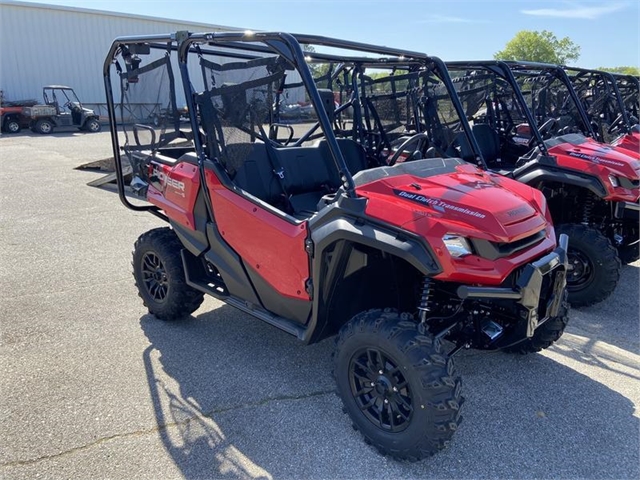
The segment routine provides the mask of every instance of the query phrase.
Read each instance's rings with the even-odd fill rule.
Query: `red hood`
[[[580,142],[563,142],[563,137],[558,137],[559,143],[549,148],[549,154],[559,157],[563,155],[571,157],[578,160],[582,160],[605,169],[610,173],[617,176],[622,176],[631,180],[636,180],[640,179],[640,154],[628,150],[623,148],[597,142],[591,138],[581,137],[585,139]]]
[[[457,166],[455,172],[431,176],[424,178],[406,174],[384,178],[357,188],[358,194],[369,198],[367,213],[380,219],[419,233],[423,228],[434,229],[444,234],[453,233],[500,242],[511,242],[530,235],[543,229],[547,224],[544,212],[545,204],[540,193],[528,186],[502,178],[498,181],[495,176],[481,171],[470,165]]]

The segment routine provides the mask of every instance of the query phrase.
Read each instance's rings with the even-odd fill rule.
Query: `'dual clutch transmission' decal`
[[[482,219],[486,217],[486,215],[480,212],[450,204],[440,199],[430,197],[403,190],[393,189],[394,194],[400,197],[434,209],[435,210],[443,213],[447,210],[471,216]]]

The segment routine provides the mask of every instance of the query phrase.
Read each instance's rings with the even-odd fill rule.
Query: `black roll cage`
[[[538,128],[537,123],[515,78],[509,64],[507,62],[496,60],[491,60],[485,61],[482,60],[478,61],[454,61],[446,62],[447,67],[466,69],[485,69],[506,81],[511,87],[530,128],[533,136],[535,140],[535,144],[540,150],[543,155],[548,156],[549,154],[543,138]]]
[[[631,83],[635,86],[635,92],[636,99],[634,103],[637,110],[640,99],[637,97],[640,97],[640,77],[635,76],[630,74],[614,73],[610,73],[615,80],[616,87],[620,90],[620,84],[618,83],[619,79],[626,80]],[[624,111],[627,116],[629,115],[626,105],[626,97],[622,97],[622,91],[621,94],[621,99]],[[632,119],[629,117],[630,123]]]
[[[508,61],[503,62],[513,71],[525,71],[523,72],[537,71],[541,74],[548,74],[552,75],[566,87],[570,97],[585,127],[587,136],[597,139],[597,135],[581,102],[563,66],[559,65],[536,62]]]
[[[622,126],[621,131],[625,134],[630,132],[632,125],[616,80],[612,73],[600,70],[568,66],[563,66],[563,69],[567,72],[576,72],[576,76],[590,75],[599,77],[609,82],[605,82],[605,87],[609,92],[609,83],[615,97],[619,113],[622,118]],[[611,97],[610,92],[609,95]]]
[[[111,67],[114,63],[120,68],[115,56],[123,49],[131,49],[131,45],[142,45],[147,48],[178,52],[178,63],[189,113],[190,125],[195,133],[199,127],[195,105],[194,92],[187,66],[188,53],[214,53],[233,58],[250,59],[257,53],[278,53],[288,60],[297,70],[316,110],[318,124],[325,134],[329,149],[343,181],[343,187],[348,197],[355,197],[355,185],[339,147],[329,118],[311,73],[306,64],[307,57],[320,61],[349,62],[385,66],[393,65],[404,66],[411,64],[429,66],[436,72],[448,91],[470,145],[481,168],[488,168],[469,125],[443,60],[422,53],[319,36],[278,32],[228,32],[194,33],[179,31],[168,34],[117,37],[112,43],[103,66],[103,71],[112,145],[116,166],[116,176],[119,198],[126,207],[138,211],[147,211],[168,222],[168,217],[155,205],[136,205],[130,202],[126,196],[118,136],[113,92],[111,82]],[[374,58],[303,52],[301,43],[389,56],[391,58]],[[206,157],[202,142],[198,135],[194,135],[193,141],[198,157],[201,184],[206,188],[204,165]],[[212,52],[206,48],[201,48],[200,44],[222,47],[223,51]],[[209,196],[205,195],[209,215],[213,218],[213,211]],[[131,65],[124,65],[129,70]]]

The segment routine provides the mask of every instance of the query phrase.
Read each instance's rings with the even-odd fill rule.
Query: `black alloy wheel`
[[[594,280],[594,267],[586,254],[574,248],[570,248],[567,254],[570,269],[567,276],[567,288],[569,292],[575,292],[587,287]]]
[[[340,329],[333,358],[333,373],[339,397],[356,430],[360,431],[366,442],[372,445],[381,453],[400,460],[416,461],[434,454],[447,446],[461,422],[461,408],[464,401],[461,392],[461,379],[456,373],[452,359],[445,354],[439,341],[431,336],[424,326],[413,320],[411,315],[390,309],[380,310],[376,309],[363,312],[355,316]]]
[[[149,295],[157,302],[163,302],[167,297],[168,291],[170,287],[164,265],[158,256],[153,252],[146,252],[142,258],[142,268],[143,281]]]
[[[359,408],[370,421],[383,430],[387,430],[391,432],[399,432],[407,428],[411,419],[413,408],[411,391],[408,384],[397,363],[382,351],[376,348],[366,348],[355,354],[350,363],[349,372],[351,391]]]

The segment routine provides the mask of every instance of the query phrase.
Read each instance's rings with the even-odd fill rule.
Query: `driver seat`
[[[490,164],[495,163],[500,163],[500,142],[498,134],[489,124],[475,124],[472,128],[472,132],[479,146],[481,152],[486,162]]]

